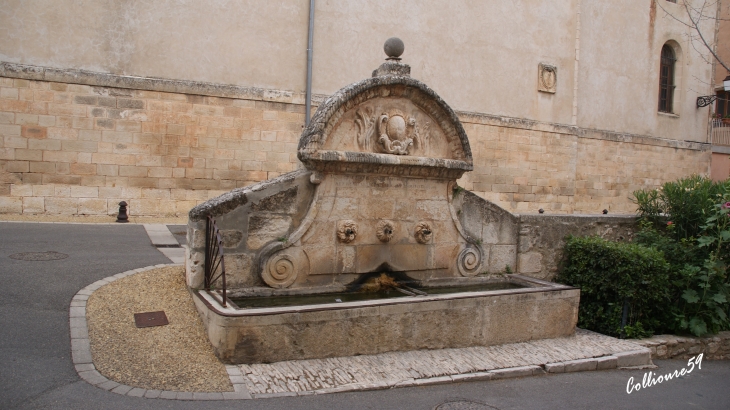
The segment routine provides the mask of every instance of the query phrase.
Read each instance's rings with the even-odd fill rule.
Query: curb
[[[78,375],[85,381],[99,388],[118,394],[133,397],[199,401],[222,400],[236,400],[303,396],[354,391],[365,391],[407,387],[425,386],[460,382],[496,380],[559,373],[628,368],[639,366],[652,366],[650,348],[645,348],[598,357],[560,362],[489,370],[481,372],[440,376],[428,378],[349,384],[323,389],[297,392],[257,393],[251,394],[245,384],[245,378],[238,365],[224,365],[235,391],[218,393],[204,392],[186,392],[159,390],[150,390],[121,384],[106,378],[96,370],[91,353],[86,316],[87,301],[93,292],[105,285],[128,276],[153,269],[181,265],[172,263],[150,266],[127,271],[99,280],[81,289],[72,299],[69,309],[69,319],[71,340],[72,360]]]
[[[214,393],[208,392],[186,392],[159,390],[151,390],[129,386],[108,379],[97,371],[92,358],[86,316],[86,307],[88,299],[95,291],[103,286],[128,276],[153,269],[174,266],[181,266],[181,264],[160,264],[127,271],[99,280],[81,289],[72,299],[69,310],[69,322],[70,328],[72,361],[79,377],[90,384],[102,389],[118,394],[133,397],[204,401],[213,400],[235,400],[252,398],[245,385],[243,376],[237,366],[226,365],[226,369],[234,389],[233,392]]]

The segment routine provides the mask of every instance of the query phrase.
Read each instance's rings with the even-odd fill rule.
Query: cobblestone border
[[[79,376],[87,382],[99,388],[119,394],[134,397],[155,398],[181,400],[227,400],[248,399],[252,398],[245,386],[243,376],[237,366],[226,365],[226,370],[234,389],[233,392],[214,393],[208,392],[186,392],[159,390],[151,390],[124,385],[108,379],[98,372],[93,364],[86,318],[86,307],[88,299],[95,291],[103,286],[128,276],[154,269],[172,266],[180,266],[180,264],[160,264],[127,271],[99,280],[80,290],[72,299],[69,310],[72,361]]]
[[[635,342],[650,349],[652,354],[652,358],[659,359],[688,359],[702,352],[705,359],[716,360],[730,360],[730,331],[724,331],[712,336],[704,337],[685,337],[670,335],[658,335],[646,339],[636,340]]]

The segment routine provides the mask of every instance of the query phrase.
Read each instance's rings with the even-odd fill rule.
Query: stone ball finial
[[[402,40],[396,37],[392,37],[387,39],[384,45],[384,50],[387,56],[388,56],[387,60],[396,60],[396,61],[400,60],[400,56],[404,53],[404,44]]]

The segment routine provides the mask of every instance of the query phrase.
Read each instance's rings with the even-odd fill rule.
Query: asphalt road
[[[0,409],[363,409],[433,409],[445,402],[462,400],[483,403],[482,407],[450,405],[450,409],[469,408],[528,409],[660,409],[730,409],[730,361],[703,361],[701,369],[696,368],[687,376],[627,394],[626,387],[630,376],[640,383],[645,370],[618,370],[576,373],[486,382],[473,382],[423,387],[284,398],[221,402],[192,402],[134,398],[107,392],[89,385],[78,377],[71,362],[68,309],[72,297],[81,288],[99,279],[130,269],[170,262],[153,247],[141,225],[91,225],[0,223],[0,387]],[[53,251],[69,255],[66,259],[50,261],[28,261],[9,258],[19,253]],[[687,367],[686,361],[658,361],[659,368],[653,371],[660,374]]]

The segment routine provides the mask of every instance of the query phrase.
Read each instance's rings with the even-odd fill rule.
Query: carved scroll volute
[[[482,255],[479,248],[466,247],[460,252],[457,258],[457,266],[460,273],[463,276],[469,277],[478,275],[482,260]]]
[[[290,286],[296,279],[298,275],[298,268],[296,265],[296,259],[289,255],[283,254],[281,255],[276,255],[270,258],[265,265],[262,275],[263,281],[272,288],[285,288]]]

